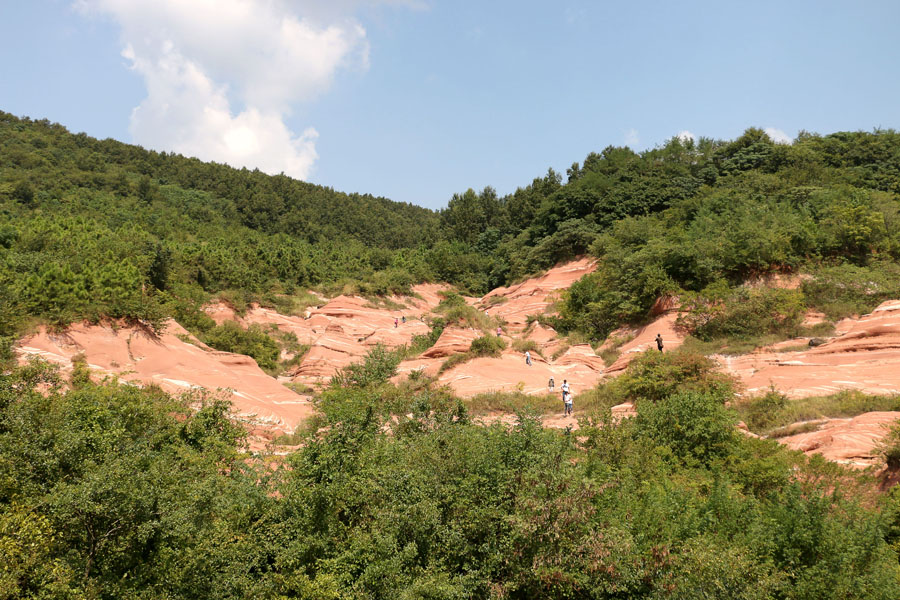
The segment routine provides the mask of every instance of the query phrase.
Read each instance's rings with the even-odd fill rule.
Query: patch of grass
[[[243,316],[250,307],[252,299],[251,294],[243,290],[227,289],[218,293],[218,300],[224,303],[232,308],[238,316]]]
[[[797,337],[828,337],[834,334],[834,324],[830,322],[824,322],[810,326],[799,326],[792,330],[765,334],[745,336],[728,336],[704,340],[691,335],[687,336],[679,350],[707,355],[715,354],[730,355],[737,355],[746,354],[771,345]],[[799,344],[790,348],[799,349]],[[789,351],[785,349],[777,352]],[[807,344],[802,346],[807,349]]]
[[[875,411],[900,411],[900,396],[867,395],[861,392],[848,390],[829,395],[792,400],[775,390],[771,390],[764,395],[735,403],[735,409],[751,431],[760,435],[768,435],[783,427],[794,423],[826,418],[852,417],[863,413]]]
[[[539,414],[551,414],[557,412],[562,412],[563,407],[561,397],[557,394],[528,395],[520,391],[498,392],[479,394],[464,401],[467,408],[472,414],[481,415],[498,412],[503,413],[513,413],[525,410]]]
[[[438,372],[439,375],[444,372],[470,360],[481,357],[497,357],[501,355],[502,350],[506,348],[506,342],[501,338],[490,335],[486,335],[473,340],[468,351],[464,353],[457,354],[449,357],[441,366]]]
[[[303,291],[293,294],[267,294],[262,297],[259,302],[261,307],[272,309],[283,315],[296,316],[302,316],[309,307],[322,305],[323,300],[314,294],[308,291]]]
[[[719,338],[705,341],[690,335],[686,337],[683,343],[675,352],[683,352],[710,355],[714,354],[733,355],[747,354],[755,350],[791,338],[774,334],[769,334],[744,338]]]
[[[461,296],[454,294],[463,302],[461,303],[455,299],[451,301],[445,300],[434,309],[435,313],[442,315],[445,321],[448,325],[455,324],[462,326],[468,326],[486,333],[494,333],[494,329],[501,324],[500,320],[490,317],[480,310],[465,303]]]
[[[814,325],[800,327],[800,336],[811,337],[829,337],[834,335],[835,331],[835,324],[829,321],[825,321]]]
[[[300,346],[291,358],[280,361],[281,374],[284,374],[296,367],[300,365],[311,347],[312,346],[304,344]]]
[[[498,296],[493,296],[489,297],[485,303],[488,308],[506,303],[509,301],[509,297],[502,296],[496,295]]]
[[[563,342],[560,347],[555,350],[551,356],[551,360],[554,361],[561,357],[571,346],[567,343]]]
[[[177,333],[179,334],[175,334],[175,337],[187,344],[196,345],[194,336],[187,334]]]
[[[778,353],[799,352],[807,350],[810,348],[809,343],[805,344],[800,344],[781,347],[776,350]]]
[[[802,433],[817,431],[822,426],[822,421],[815,420],[798,424],[793,424],[777,428],[769,432],[767,436],[768,438],[775,439]]]
[[[515,339],[512,343],[512,348],[516,351],[521,353],[530,352],[544,358],[544,356],[541,351],[536,342],[532,340],[522,339]]]
[[[405,304],[396,301],[386,296],[376,296],[367,294],[366,297],[367,301],[364,307],[380,310],[397,311],[407,310],[409,307]]]
[[[897,297],[900,292],[900,267],[892,261],[883,260],[872,262],[866,266],[858,266],[851,264],[842,264],[830,266],[823,266],[813,271],[811,278],[804,281],[801,287],[809,305],[818,309],[832,319],[868,313],[884,300]]]
[[[617,360],[621,353],[620,350],[621,346],[633,340],[636,337],[633,333],[621,336],[616,336],[609,340],[609,346],[601,351],[600,355],[604,362],[607,366],[611,365]]]
[[[294,382],[284,382],[283,385],[298,394],[305,395],[311,395],[315,394],[316,390],[312,387],[308,385],[302,383]]]
[[[464,353],[456,354],[447,358],[441,365],[438,371],[438,375],[468,361],[473,360],[476,356],[468,352]]]
[[[299,446],[304,442],[307,436],[302,432],[295,432],[290,434],[283,434],[274,438],[271,443],[274,446]]]

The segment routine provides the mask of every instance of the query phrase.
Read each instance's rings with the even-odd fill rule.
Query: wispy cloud
[[[121,27],[123,55],[146,83],[147,97],[132,112],[130,129],[135,142],[154,149],[169,150],[204,159],[307,179],[317,158],[315,147],[317,132],[311,127],[297,135],[285,122],[295,104],[313,99],[328,89],[339,69],[369,67],[369,46],[364,28],[352,17],[357,8],[377,1],[335,0],[323,3],[310,0],[78,0],[75,5],[86,14],[99,13],[111,15]]]
[[[793,138],[783,131],[779,129],[772,127],[768,127],[763,130],[771,138],[773,142],[781,144],[793,144]]]
[[[688,130],[682,130],[675,136],[684,143],[697,140],[695,134]]]
[[[624,137],[625,144],[635,150],[640,143],[639,133],[636,129],[632,128],[625,132]]]

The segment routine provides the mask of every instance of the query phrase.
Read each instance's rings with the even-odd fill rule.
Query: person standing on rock
[[[661,336],[662,335],[658,333],[655,339],[658,349],[661,353],[663,350],[663,340]]]
[[[531,366],[532,365],[532,361],[531,356],[529,351],[526,351],[525,354],[526,366]]]
[[[566,411],[568,410],[569,386],[565,378],[561,387],[563,402],[564,400],[564,410]],[[563,413],[568,415],[568,412]]]
[[[396,318],[395,317],[394,326],[396,328],[397,328],[399,323],[399,320]]]
[[[564,415],[572,415],[573,411],[573,397],[571,392],[566,391],[564,394]]]
[[[498,326],[497,329],[497,337],[501,337],[502,333],[502,330],[500,326]]]
[[[552,375],[549,379],[548,384],[548,392],[551,393],[553,392],[555,385],[554,377]]]

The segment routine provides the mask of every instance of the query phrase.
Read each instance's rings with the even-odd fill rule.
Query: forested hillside
[[[642,153],[611,146],[572,165],[564,176],[553,171],[502,198],[490,188],[456,194],[440,213],[371,196],[350,195],[285,177],[262,174],[67,132],[61,125],[0,114],[0,335],[11,335],[26,317],[63,324],[76,318],[127,317],[157,324],[166,316],[188,317],[197,304],[218,293],[238,301],[288,295],[309,286],[345,286],[372,294],[401,291],[418,281],[445,281],[478,294],[588,251],[600,258],[600,269],[571,291],[555,326],[601,340],[616,324],[643,319],[654,301],[664,295],[700,294],[702,301],[733,296],[735,284],[761,274],[829,268],[834,279],[864,295],[880,297],[900,286],[900,277],[892,262],[900,253],[900,135],[892,131],[819,135],[801,133],[792,145],[774,144],[763,131],[751,128],[735,141],[672,141]],[[881,281],[877,290],[859,288],[858,281]]]
[[[259,325],[216,324],[200,307],[217,296],[237,308],[254,299],[287,312],[320,299],[306,290],[359,292],[371,297],[406,290],[416,281],[442,281],[478,293],[587,252],[598,258],[597,270],[574,284],[545,319],[574,339],[600,340],[621,323],[642,321],[659,298],[677,297],[694,343],[794,331],[810,306],[833,318],[900,295],[900,136],[892,131],[800,136],[793,145],[777,145],[755,128],[731,142],[673,140],[644,154],[612,146],[559,174],[552,171],[504,198],[489,189],[460,193],[440,212],[120,144],[68,133],[59,125],[0,114],[0,338],[0,488],[0,598],[575,598],[894,599],[900,594],[900,492],[880,493],[875,478],[738,432],[736,407],[752,426],[778,426],[791,410],[776,391],[738,407],[738,384],[697,351],[643,352],[621,375],[579,395],[579,431],[543,429],[537,416],[524,410],[511,421],[487,426],[471,418],[470,406],[420,371],[392,384],[400,360],[435,344],[445,324],[489,319],[458,295],[445,293],[425,333],[390,351],[377,344],[362,362],[342,368],[314,398],[316,415],[282,442],[299,445],[284,456],[251,455],[223,397],[194,390],[176,398],[156,387],[92,381],[87,358],[73,356],[70,377],[40,361],[16,366],[9,342],[36,321],[62,327],[74,320],[124,319],[157,328],[171,315],[210,346],[250,355],[274,374],[284,350],[303,356],[298,339]],[[749,278],[801,272],[807,276],[796,290],[742,286]],[[463,361],[506,344],[492,334],[473,341]],[[616,422],[609,407],[633,403],[635,417]],[[890,466],[898,453],[896,439],[882,451]]]

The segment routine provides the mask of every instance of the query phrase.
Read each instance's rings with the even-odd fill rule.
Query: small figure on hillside
[[[567,391],[568,392],[564,392],[564,415],[572,415],[573,411],[573,397],[571,393]]]
[[[562,396],[566,410],[568,409],[569,386],[566,379],[561,386]]]
[[[406,323],[406,319],[405,315],[403,315],[401,320],[404,324]]]
[[[497,337],[501,337],[502,333],[502,330],[500,326],[498,326],[497,329]]]
[[[555,385],[554,377],[552,375],[549,379],[548,384],[548,391],[552,393],[554,389]]]
[[[399,324],[399,320],[396,318],[395,317],[394,323],[394,327],[397,328]]]
[[[525,354],[526,365],[529,366],[531,366],[532,362],[531,356],[529,351],[526,351]]]
[[[663,350],[663,338],[662,340],[661,334],[658,333],[656,337],[656,343],[659,351],[662,352]]]

